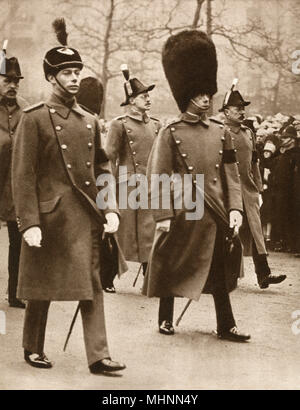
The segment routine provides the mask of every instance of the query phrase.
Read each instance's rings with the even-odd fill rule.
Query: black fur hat
[[[81,80],[79,91],[76,96],[77,102],[82,105],[95,114],[100,115],[101,107],[103,99],[103,87],[101,82],[97,78],[91,77],[87,77]]]
[[[185,112],[190,100],[200,94],[205,94],[214,95],[217,91],[217,59],[215,45],[205,32],[194,30],[184,30],[175,35],[170,36],[163,47],[162,54],[162,64],[173,95],[181,112]]]
[[[76,49],[72,48],[67,45],[68,34],[66,30],[66,24],[64,18],[58,18],[53,21],[52,26],[56,35],[57,39],[61,46],[55,47],[49,50],[46,54],[43,61],[43,65],[45,76],[48,82],[48,75],[51,74],[56,76],[59,71],[66,68],[71,67],[76,67],[81,70],[83,67],[82,59],[79,53]]]

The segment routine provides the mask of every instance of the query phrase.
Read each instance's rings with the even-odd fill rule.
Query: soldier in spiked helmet
[[[149,115],[148,113],[151,107],[151,102],[149,93],[155,86],[154,84],[147,86],[136,78],[131,78],[127,65],[120,66],[125,79],[124,87],[125,93],[125,101],[120,105],[128,108],[126,114],[120,116],[111,121],[104,150],[111,161],[117,178],[118,185],[127,184],[130,177],[135,174],[139,179],[139,175],[145,175],[148,159],[153,143],[157,136],[161,126],[159,120]],[[146,209],[131,209],[129,207],[120,210],[121,214],[120,227],[118,233],[120,245],[125,257],[129,261],[140,262],[145,273],[153,239],[155,225],[150,210]],[[128,197],[130,194],[135,187],[128,187]],[[114,291],[112,284],[110,284],[113,291]]]
[[[217,90],[217,61],[215,45],[204,32],[193,30],[186,30],[170,37],[163,47],[162,56],[163,67],[172,92],[181,112],[179,118],[162,129],[152,149],[148,164],[148,174],[179,174],[182,180],[185,174],[191,175],[193,183],[191,189],[194,197],[198,191],[200,198],[204,198],[204,213],[202,219],[186,220],[186,208],[179,209],[175,208],[152,210],[156,223],[156,232],[143,289],[143,293],[150,297],[160,297],[159,316],[158,321],[160,334],[174,335],[173,320],[174,299],[176,296],[199,300],[201,293],[211,293],[214,299],[217,319],[217,333],[219,338],[241,342],[251,339],[249,335],[241,333],[236,327],[229,296],[229,292],[235,288],[241,271],[242,254],[240,246],[234,246],[233,252],[225,251],[225,239],[230,227],[236,232],[242,223],[242,202],[240,184],[233,143],[220,125],[207,117],[211,99]],[[197,182],[197,174],[204,174],[204,193]]]
[[[13,192],[19,229],[23,236],[18,289],[18,296],[27,300],[23,337],[24,356],[27,363],[35,367],[49,368],[53,365],[44,352],[45,331],[49,306],[51,301],[78,301],[81,312],[88,365],[92,373],[110,372],[124,369],[125,365],[112,361],[110,357],[107,344],[103,304],[103,294],[100,281],[100,271],[99,250],[103,231],[110,233],[116,232],[118,225],[118,211],[114,208],[99,210],[95,202],[98,191],[96,184],[96,175],[109,172],[108,160],[101,147],[99,127],[96,118],[77,104],[75,97],[79,89],[81,71],[83,63],[78,51],[68,46],[65,19],[56,19],[53,24],[58,39],[61,45],[53,48],[46,53],[44,60],[44,70],[45,76],[52,86],[52,95],[48,100],[25,109],[18,128],[13,153]]]
[[[240,236],[245,249],[245,255],[252,254],[259,287],[263,289],[267,288],[271,284],[276,284],[282,282],[286,277],[286,275],[276,275],[272,274],[268,263],[260,215],[260,208],[259,197],[263,187],[260,173],[258,156],[256,146],[255,135],[250,129],[243,124],[245,111],[245,107],[249,105],[250,101],[245,101],[239,91],[234,89],[237,82],[236,78],[233,83],[230,91],[226,93],[222,108],[218,111],[223,111],[225,115],[225,128],[230,135],[235,144],[237,161],[240,175],[244,212],[244,218],[242,227],[240,231]]]
[[[16,297],[17,288],[20,252],[21,248],[21,235],[18,230],[14,206],[12,197],[11,180],[11,160],[12,146],[15,132],[22,113],[22,109],[28,105],[26,101],[18,95],[20,80],[24,78],[21,73],[20,65],[16,57],[7,57],[6,51],[8,43],[6,39],[3,45],[0,67],[0,161],[1,165],[0,174],[0,219],[6,221],[7,225],[9,240],[8,271],[9,275],[8,284],[8,299],[10,307],[21,308],[25,308],[25,304]]]

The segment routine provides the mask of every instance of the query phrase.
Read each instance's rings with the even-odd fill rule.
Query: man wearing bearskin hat
[[[16,297],[18,278],[20,251],[21,249],[21,235],[18,230],[12,196],[11,181],[11,155],[13,138],[22,113],[22,109],[28,105],[26,101],[18,95],[20,80],[24,78],[21,73],[20,66],[17,57],[12,57],[8,58],[6,54],[7,42],[6,40],[3,46],[1,63],[0,80],[0,160],[1,164],[0,173],[0,219],[7,222],[9,241],[8,270],[9,275],[8,284],[8,299],[10,307],[21,308],[25,308],[25,304]]]
[[[120,105],[128,108],[126,114],[120,116],[111,121],[105,146],[105,151],[113,166],[119,187],[122,184],[128,184],[130,176],[135,174],[137,176],[146,174],[147,161],[154,141],[161,126],[159,120],[147,114],[151,107],[151,102],[149,93],[155,86],[154,84],[147,86],[136,78],[130,78],[128,67],[124,64],[121,68],[126,81],[124,84],[125,96],[125,101]],[[154,235],[155,225],[150,210],[146,209],[131,209],[128,207],[125,209],[120,209],[121,217],[118,238],[126,260],[136,262],[141,262],[144,274],[145,273]],[[135,188],[128,186],[128,197]],[[111,291],[114,291],[113,284],[110,284]],[[116,191],[121,191],[121,188]]]
[[[251,336],[239,332],[236,326],[230,302],[229,294],[236,286],[241,270],[242,256],[239,241],[230,251],[224,242],[230,228],[236,232],[242,223],[242,202],[240,184],[233,143],[220,125],[207,118],[207,114],[212,96],[217,92],[217,58],[214,44],[204,32],[193,30],[181,32],[170,37],[164,46],[162,53],[162,61],[164,70],[172,92],[181,112],[180,117],[161,130],[151,152],[148,165],[148,174],[178,174],[182,176],[189,173],[193,178],[193,193],[201,189],[197,182],[197,174],[204,174],[204,216],[199,220],[186,220],[186,209],[158,209],[153,211],[156,224],[156,232],[143,289],[143,293],[150,297],[160,297],[159,318],[159,332],[165,335],[174,335],[173,320],[174,297],[179,296],[199,301],[201,293],[211,293],[214,299],[217,319],[217,334],[219,338],[240,342],[249,340]]]
[[[262,289],[268,288],[270,284],[277,284],[286,279],[286,275],[276,275],[272,274],[268,263],[260,215],[260,205],[259,196],[263,189],[254,134],[243,122],[245,118],[245,107],[249,105],[250,101],[245,101],[239,91],[234,89],[237,81],[234,81],[230,91],[226,93],[222,107],[219,111],[224,112],[225,116],[225,127],[234,142],[241,183],[244,212],[243,224],[240,232],[240,236],[244,247],[245,255],[252,254],[259,287]]]
[[[48,100],[25,109],[18,128],[13,153],[13,192],[19,229],[23,236],[18,292],[18,296],[28,301],[26,308],[23,336],[24,359],[32,366],[42,368],[51,368],[52,364],[44,352],[45,331],[49,306],[51,301],[70,301],[79,300],[88,365],[92,373],[110,372],[124,369],[125,365],[112,361],[108,352],[103,306],[103,294],[100,281],[99,248],[103,231],[110,233],[117,231],[119,221],[116,209],[99,210],[96,204],[97,189],[95,175],[107,172],[108,161],[101,147],[98,122],[94,116],[78,106],[75,97],[78,91],[83,63],[77,50],[67,46],[67,34],[64,19],[56,19],[53,24],[60,46],[49,49],[44,58],[44,70],[45,76],[52,86],[52,95]]]

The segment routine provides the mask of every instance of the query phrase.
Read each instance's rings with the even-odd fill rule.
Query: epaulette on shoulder
[[[94,112],[85,106],[81,104],[78,104],[80,107],[82,109],[95,117],[96,115]]]
[[[44,102],[40,102],[23,109],[23,112],[27,113],[35,110],[40,108],[44,106],[45,104]]]
[[[181,118],[180,117],[176,117],[176,118],[169,119],[165,122],[164,127],[167,128],[173,125],[174,124],[181,122]]]
[[[224,126],[224,122],[223,122],[220,120],[214,117],[209,117],[209,120],[213,122],[214,123],[218,124],[218,125],[223,127]]]
[[[113,118],[116,120],[121,120],[125,118],[126,116],[126,114],[121,115],[120,116]]]

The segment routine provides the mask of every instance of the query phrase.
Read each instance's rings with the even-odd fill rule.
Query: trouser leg
[[[145,276],[148,264],[148,262],[143,262],[142,265],[142,270],[143,276]]]
[[[8,271],[9,275],[8,284],[8,297],[9,301],[14,301],[16,298],[18,279],[19,264],[21,245],[21,234],[18,229],[16,221],[7,221],[7,225],[9,240],[8,265]]]
[[[96,230],[92,235],[92,272],[91,272],[94,291],[93,300],[81,301],[80,304],[83,327],[85,345],[88,363],[89,366],[97,361],[110,356],[108,349],[104,314],[103,291],[96,288],[99,281],[100,263],[104,261],[100,257],[100,253],[101,237]]]
[[[271,271],[269,267],[266,254],[258,254],[257,248],[254,240],[253,239],[252,248],[252,258],[255,266],[255,270],[258,280],[260,281],[271,274]]]
[[[46,326],[49,306],[51,302],[47,301],[29,300],[26,307],[24,324],[23,337],[23,348],[33,353],[42,354],[44,351],[44,346]]]
[[[174,297],[162,297],[161,299],[160,297],[159,307],[159,311],[158,320],[160,326],[164,320],[168,321],[173,322],[174,302]]]
[[[212,263],[210,271],[210,275],[213,277],[209,279],[213,282],[213,288],[212,295],[213,295],[216,313],[217,325],[217,331],[221,333],[226,331],[230,329],[235,326],[235,322],[232,310],[229,294],[226,286],[225,269],[224,241],[223,230],[218,229],[217,232],[215,245]]]
[[[80,304],[82,318],[84,337],[86,351],[88,363],[90,365],[104,358],[110,357],[107,342],[106,330],[104,313],[103,294],[102,292],[94,295],[94,301],[81,301]]]

